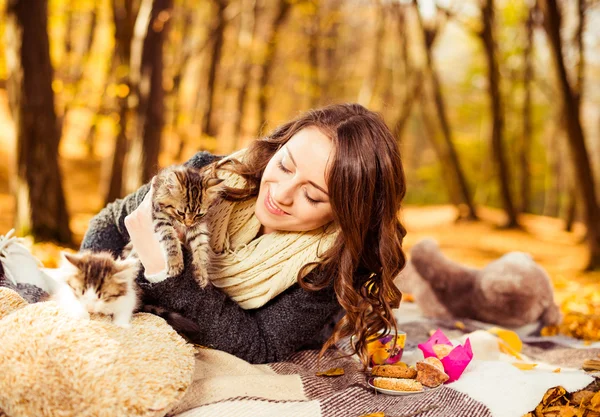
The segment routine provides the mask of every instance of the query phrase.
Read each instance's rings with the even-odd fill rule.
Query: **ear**
[[[79,268],[81,264],[82,258],[82,256],[78,254],[73,254],[68,252],[62,251],[61,254],[63,260],[76,267]]]
[[[167,197],[172,196],[178,199],[181,189],[181,184],[178,173],[172,170],[169,170],[158,175],[156,180],[154,183],[154,191],[156,196],[159,200]]]
[[[119,272],[132,269],[139,269],[140,265],[140,263],[139,259],[132,257],[130,257],[122,260],[118,260],[115,262],[116,266],[116,267]]]
[[[122,282],[135,279],[137,275],[141,265],[140,261],[138,259],[129,257],[123,260],[117,260],[115,263],[117,272],[112,276],[117,280]]]

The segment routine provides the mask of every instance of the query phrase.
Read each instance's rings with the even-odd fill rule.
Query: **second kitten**
[[[54,293],[51,298],[56,301],[72,315],[78,318],[89,318],[89,313],[100,313],[113,316],[113,323],[122,327],[129,327],[131,318],[139,302],[138,289],[135,279],[138,274],[140,267],[139,260],[132,258],[121,260],[115,260],[109,252],[95,252],[85,251],[81,253],[73,254],[63,252],[64,262],[62,267],[63,273]]]

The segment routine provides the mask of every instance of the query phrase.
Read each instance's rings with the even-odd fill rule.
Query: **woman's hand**
[[[124,222],[129,234],[134,248],[137,253],[142,264],[144,266],[146,275],[154,275],[166,269],[166,264],[163,252],[158,238],[154,232],[154,228],[152,218],[152,199],[153,187],[151,186],[149,191],[146,195],[141,204],[135,210],[125,217]]]

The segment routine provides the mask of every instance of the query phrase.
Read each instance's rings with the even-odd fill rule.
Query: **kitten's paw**
[[[129,320],[125,319],[114,319],[113,322],[113,324],[122,328],[130,328],[131,326],[131,324]]]
[[[183,272],[184,266],[183,268],[183,263],[179,264],[170,264],[167,273],[167,277],[174,277],[179,275]]]
[[[90,319],[90,315],[89,313],[84,307],[80,306],[63,306],[64,311],[71,317],[75,319],[84,320],[88,320]]]
[[[196,280],[200,288],[205,288],[208,284],[209,282],[208,275],[205,271],[199,272],[199,270],[196,274]]]

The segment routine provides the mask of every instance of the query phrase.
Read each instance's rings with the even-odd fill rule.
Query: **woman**
[[[185,270],[180,276],[165,278],[165,260],[152,227],[149,184],[123,199],[110,204],[92,220],[82,243],[82,249],[109,250],[118,255],[130,238],[146,271],[137,280],[144,293],[144,301],[178,313],[195,322],[201,330],[194,342],[229,352],[252,363],[275,362],[302,348],[322,346],[323,351],[345,336],[354,335],[356,350],[364,364],[367,360],[365,339],[379,331],[396,329],[391,308],[398,308],[402,296],[392,281],[406,263],[401,244],[405,231],[397,217],[405,191],[405,179],[397,143],[382,119],[376,114],[357,104],[343,104],[312,110],[279,127],[270,135],[251,144],[239,164],[201,152],[185,164],[199,168],[215,162],[218,168],[244,180],[244,200],[228,205],[253,211],[244,218],[245,225],[254,223],[256,227],[245,241],[232,242],[232,219],[226,226],[222,256],[257,256],[263,260],[248,270],[239,267],[234,274],[220,280],[218,269],[210,279],[214,283],[201,290],[194,281],[190,253],[185,253]],[[235,298],[236,279],[245,279],[281,253],[289,252],[286,239],[291,236],[300,239],[312,237],[303,264],[293,263],[301,257],[301,249],[282,260],[283,267],[272,273],[275,281],[254,280],[251,285],[268,289]],[[328,327],[341,313],[345,313],[332,330]],[[293,276],[293,283],[279,278]]]

